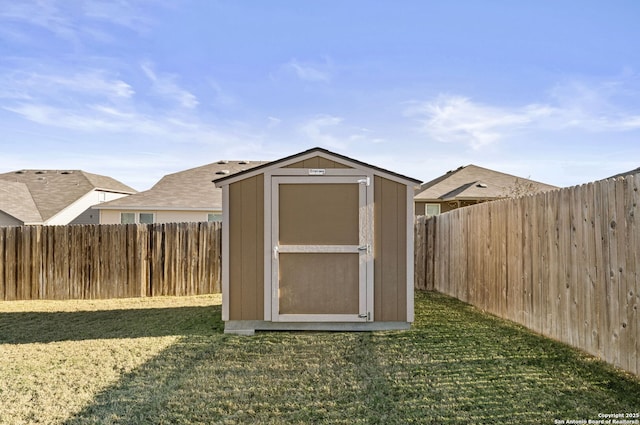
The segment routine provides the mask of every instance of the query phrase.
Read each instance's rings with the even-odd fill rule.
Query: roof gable
[[[25,184],[32,198],[43,221],[46,221],[66,208],[88,193],[94,190],[99,190],[120,193],[131,194],[137,191],[112,178],[85,172],[81,170],[20,170],[12,172],[0,174],[0,180]]]
[[[415,200],[433,201],[487,199],[496,199],[508,196],[509,191],[517,182],[531,184],[534,191],[542,191],[555,189],[558,187],[477,166],[472,164],[450,171],[435,179],[423,184],[414,197]]]
[[[221,176],[231,175],[264,164],[265,161],[221,161],[166,175],[159,180],[151,189],[129,196],[100,204],[93,208],[100,209],[128,209],[181,210],[222,210],[222,191],[209,183],[216,176]]]
[[[419,180],[380,168],[327,150],[319,147],[315,147],[305,151],[277,160],[262,165],[249,170],[243,171],[231,176],[227,176],[212,180],[218,188],[262,173],[277,169],[289,167],[293,165],[300,164],[304,165],[304,161],[318,157],[331,162],[338,163],[344,166],[337,167],[335,166],[325,168],[367,168],[371,170],[376,174],[407,185],[415,185],[420,184]]]
[[[0,210],[25,224],[39,224],[43,221],[29,190],[26,184],[17,182],[13,182],[0,180]]]

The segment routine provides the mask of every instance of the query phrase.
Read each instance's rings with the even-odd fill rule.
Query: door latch
[[[371,250],[371,245],[369,244],[364,245],[358,246],[358,251],[363,251],[369,253]]]
[[[359,314],[358,317],[360,318],[367,319],[365,320],[370,321],[370,312],[366,312],[368,313]]]

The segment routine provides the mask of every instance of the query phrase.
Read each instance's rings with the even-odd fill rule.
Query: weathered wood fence
[[[220,292],[221,223],[175,223],[169,224],[92,225],[0,227],[0,300],[61,299],[88,299],[133,297],[165,295],[193,295]]]
[[[640,376],[640,211],[638,207],[640,175],[602,181],[521,198],[492,202],[464,208],[426,219],[422,217],[416,220],[416,288],[436,290],[460,299],[493,314],[519,323],[537,332],[579,348]]]

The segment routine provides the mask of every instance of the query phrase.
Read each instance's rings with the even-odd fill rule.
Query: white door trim
[[[270,237],[265,238],[265,249],[269,240],[269,249],[265,251],[265,270],[265,277],[270,276],[269,282],[270,289],[265,290],[265,307],[269,299],[269,311],[265,308],[265,320],[270,320],[276,322],[360,322],[373,321],[373,280],[374,276],[373,267],[373,176],[361,172],[357,175],[339,176],[269,176],[270,184],[265,180],[265,190],[269,186],[265,193],[265,203],[269,202],[268,210],[269,214],[265,214],[265,229],[270,231]],[[321,184],[359,184],[359,245],[279,245],[279,184]],[[297,253],[359,253],[359,314],[279,314],[279,253]],[[268,224],[266,215],[270,217]]]

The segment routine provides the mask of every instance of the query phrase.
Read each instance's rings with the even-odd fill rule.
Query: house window
[[[135,213],[121,213],[121,224],[134,224],[135,222]]]
[[[146,224],[150,224],[154,223],[155,218],[153,213],[139,213],[127,212],[125,213],[121,213],[121,224],[133,224],[137,223]]]
[[[139,223],[146,224],[150,224],[154,223],[154,214],[152,213],[140,213],[139,216]]]
[[[210,222],[221,222],[222,220],[222,214],[220,213],[209,213],[207,217],[207,221]]]
[[[430,216],[435,215],[439,215],[441,210],[440,209],[440,204],[426,204],[425,207],[425,215]]]

